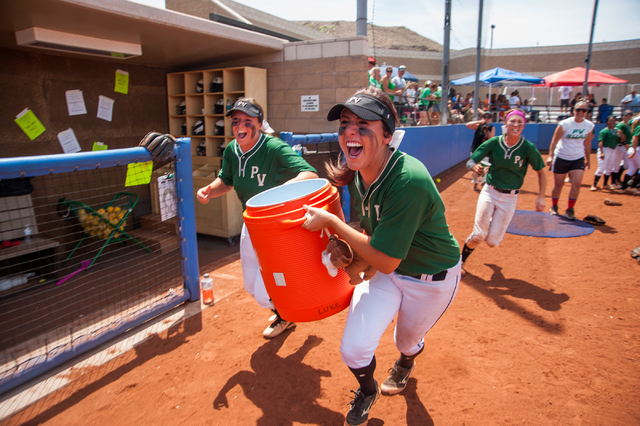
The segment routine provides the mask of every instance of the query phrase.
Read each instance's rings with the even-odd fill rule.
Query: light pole
[[[492,51],[493,43],[493,32],[495,27],[496,26],[492,24],[491,27],[491,39],[490,48]]]

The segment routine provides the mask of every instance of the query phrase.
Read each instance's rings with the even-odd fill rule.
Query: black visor
[[[334,121],[339,119],[342,111],[346,108],[363,120],[374,121],[382,120],[392,135],[395,130],[395,123],[393,114],[384,103],[374,96],[367,94],[356,94],[348,99],[346,102],[334,105],[330,110],[327,116],[327,121]]]
[[[244,113],[251,117],[258,117],[262,122],[263,118],[263,114],[261,108],[258,106],[245,100],[238,100],[231,109],[226,112],[225,116],[230,116],[233,111],[239,111]]]

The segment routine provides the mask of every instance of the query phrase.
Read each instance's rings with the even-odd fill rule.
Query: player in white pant
[[[639,147],[640,141],[640,128],[639,121],[635,121],[633,129],[633,133],[631,146],[627,149],[627,155],[625,162],[627,165],[627,170],[623,182],[622,191],[636,195],[640,195],[640,190],[637,189],[640,185],[640,151]]]
[[[478,199],[473,230],[466,241],[462,253],[462,260],[463,264],[475,249],[484,241],[491,247],[495,247],[502,241],[515,212],[517,204],[519,190],[523,183],[529,163],[539,175],[539,194],[536,200],[536,211],[543,211],[545,206],[545,197],[546,177],[544,171],[545,164],[539,152],[532,143],[520,136],[527,121],[524,114],[521,110],[512,110],[507,113],[505,120],[504,134],[490,139],[482,144],[476,149],[467,163],[467,167],[482,176],[488,171],[479,162],[488,155],[491,164],[487,176],[487,183],[482,190]],[[461,275],[467,274],[463,267]]]
[[[615,128],[617,121],[615,117],[612,115],[607,118],[607,126],[599,132],[598,139],[598,148],[597,152],[598,168],[595,173],[594,182],[591,188],[591,191],[595,191],[598,189],[597,185],[601,177],[604,176],[603,188],[607,188],[609,180],[615,168],[617,156],[616,150],[620,141],[618,132]]]
[[[336,164],[329,171],[330,178],[339,185],[347,185],[365,233],[359,232],[325,210],[307,207],[308,221],[302,226],[314,232],[330,227],[366,262],[378,271],[371,279],[356,286],[349,309],[341,345],[342,359],[352,372],[360,385],[346,418],[347,425],[362,425],[367,422],[369,410],[381,394],[390,395],[402,392],[415,366],[415,359],[424,349],[424,337],[449,306],[456,294],[460,277],[460,256],[459,247],[446,222],[444,204],[430,174],[421,162],[390,145],[398,119],[392,103],[382,91],[371,87],[358,92],[344,103],[335,105],[328,113],[329,121],[340,119],[339,142],[347,163]],[[375,351],[384,332],[396,315],[395,342],[400,355],[380,388],[374,377],[376,365]]]

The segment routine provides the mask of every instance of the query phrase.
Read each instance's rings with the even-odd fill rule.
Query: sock
[[[575,199],[569,198],[568,201],[568,208],[573,208],[575,206],[577,199]]]
[[[610,175],[606,175],[605,173],[604,177],[603,186],[605,186],[605,188],[608,184]]]
[[[465,244],[462,253],[462,262],[463,264],[466,260],[471,254],[475,249],[473,249],[469,248],[467,244]]]
[[[409,356],[403,355],[402,353],[400,358],[399,365],[404,368],[411,368],[413,365],[415,357],[416,357],[421,354],[424,348],[424,345],[420,350],[420,351],[413,355]]]
[[[611,183],[614,184],[618,182],[619,180],[620,173],[619,171],[617,172],[612,172],[611,175]]]
[[[628,185],[629,187],[629,182],[632,177],[626,174],[622,177],[622,190],[627,189]]]
[[[639,184],[640,186],[640,172],[637,172],[634,176],[632,180],[629,185],[630,187],[634,187],[634,188],[638,187]]]
[[[349,368],[358,381],[360,386],[360,390],[366,395],[371,395],[377,392],[376,385],[374,378],[374,373],[376,366],[376,360],[375,354],[369,366],[357,369]]]
[[[597,175],[594,177],[594,181],[593,186],[597,186],[598,183],[601,177],[602,176],[597,176]]]
[[[559,198],[552,198],[552,204],[553,206],[557,206],[558,204]]]

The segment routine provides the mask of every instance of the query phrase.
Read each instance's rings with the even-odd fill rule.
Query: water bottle
[[[213,295],[213,291],[212,287],[213,285],[213,281],[210,277],[208,273],[206,273],[201,281],[202,297],[203,303],[208,305],[213,303],[214,300]]]
[[[28,224],[27,224],[23,232],[24,232],[24,243],[29,243],[31,240],[32,231]]]
[[[232,108],[231,104],[230,99],[227,99],[226,104],[226,109],[227,111],[231,110],[231,106]]]

